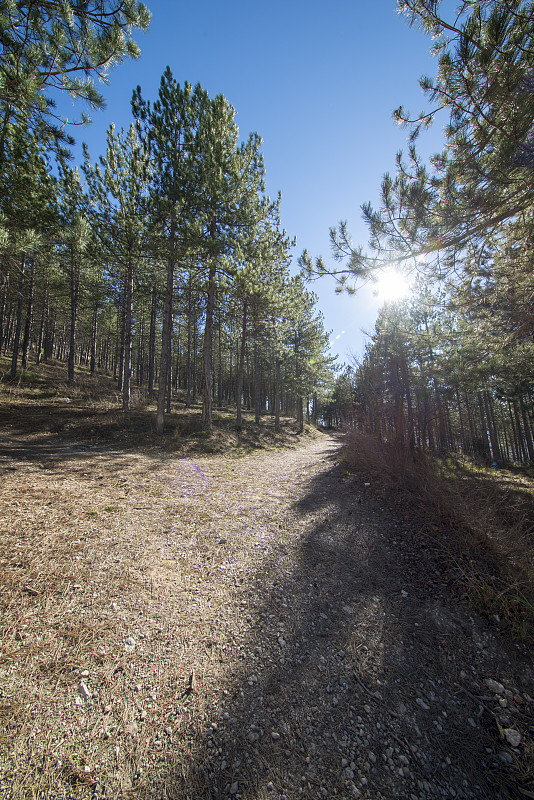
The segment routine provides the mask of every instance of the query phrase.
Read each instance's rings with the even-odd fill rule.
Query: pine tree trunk
[[[477,399],[478,397],[478,402],[481,426],[480,430],[483,454],[487,460],[491,460],[491,449],[488,437],[488,428],[489,426],[485,416],[483,397],[482,392],[478,392]]]
[[[118,308],[116,311],[116,321],[114,362],[113,365],[114,380],[117,380],[118,365],[119,361],[120,341],[120,321],[122,314],[122,310],[120,313]]]
[[[13,345],[11,367],[11,378],[15,379],[17,371],[18,354],[20,342],[20,337],[22,325],[23,294],[24,286],[25,257],[23,256],[21,261],[16,314],[15,331]]]
[[[75,253],[71,252],[70,287],[70,299],[71,303],[70,314],[69,348],[68,361],[68,383],[70,386],[74,385],[75,377],[75,361],[78,307],[80,274],[80,269]]]
[[[192,296],[191,275],[189,273],[187,304],[187,349],[186,372],[186,408],[190,408],[192,400],[192,354],[193,332]]]
[[[195,316],[193,327],[193,353],[192,376],[192,404],[196,403],[197,395],[197,385],[198,381],[197,364],[198,336],[197,320]]]
[[[254,329],[253,352],[254,376],[254,398],[255,424],[259,426],[261,415],[261,377],[259,351],[259,338],[257,320],[257,312],[255,308],[254,319]]]
[[[274,392],[275,414],[275,430],[278,431],[280,430],[280,418],[281,396],[281,375],[280,377],[281,365],[280,358],[277,357],[275,363],[275,388]]]
[[[172,390],[173,378],[172,355],[172,333],[171,335],[171,356],[169,359],[168,375],[166,391],[166,413],[171,413],[172,409]]]
[[[519,403],[523,422],[524,438],[528,453],[530,462],[534,462],[534,446],[533,442],[531,429],[529,423],[526,407],[522,397],[519,398]]]
[[[130,411],[130,390],[131,368],[132,340],[133,293],[133,264],[131,256],[129,256],[126,275],[124,319],[124,356],[123,379],[123,401],[122,406],[124,411]]]
[[[55,306],[51,309],[47,308],[47,316],[45,326],[45,333],[43,351],[43,359],[47,361],[53,358],[56,334],[57,316],[57,312]]]
[[[93,311],[91,334],[91,343],[90,366],[90,374],[95,375],[96,365],[97,339],[98,327],[98,316],[99,304],[97,299]]]
[[[37,352],[36,363],[40,364],[43,359],[44,355],[45,332],[49,314],[49,287],[48,278],[47,278],[40,322],[40,326],[37,347]]]
[[[517,399],[514,398],[513,403],[513,409],[517,434],[518,446],[518,453],[522,462],[526,462],[529,457],[527,445],[522,426]]]
[[[118,367],[118,391],[122,393],[124,385],[124,371],[125,349],[126,314],[125,293],[123,289],[121,300],[121,308],[120,321],[121,319],[120,336],[119,360]]]
[[[0,302],[0,355],[4,344],[4,334],[5,316],[7,304],[7,295],[9,284],[9,276],[7,273],[7,266],[5,274],[2,274],[3,282],[3,289]],[[6,263],[7,259],[4,259],[4,264]]]
[[[414,417],[412,401],[412,392],[410,376],[406,359],[404,352],[403,351],[400,361],[402,379],[404,386],[404,394],[406,399],[407,409],[406,435],[407,439],[407,445],[410,451],[413,451],[415,447]]]
[[[216,264],[214,258],[211,256],[208,279],[208,288],[205,325],[204,340],[203,363],[203,377],[204,381],[203,392],[202,428],[205,432],[210,433],[212,429],[213,385],[213,330],[215,299],[216,289],[215,283],[216,275]]]
[[[157,433],[163,433],[166,398],[166,391],[171,359],[173,311],[174,275],[176,260],[176,221],[172,216],[169,240],[170,250],[167,265],[167,275],[163,321],[161,354],[158,387],[158,394],[156,424]]]
[[[155,367],[156,357],[156,332],[157,310],[157,291],[155,285],[152,290],[149,341],[149,352],[148,375],[148,390],[149,398],[152,399],[154,395]]]
[[[485,406],[489,433],[493,460],[497,462],[501,460],[501,454],[499,445],[496,425],[493,410],[491,397],[488,391],[485,391],[483,395]]]
[[[240,429],[242,425],[242,401],[244,378],[245,350],[247,323],[247,301],[246,297],[243,301],[241,336],[241,343],[239,353],[239,357],[236,378],[236,423]]]
[[[28,298],[22,352],[22,360],[21,365],[23,369],[27,369],[28,365],[28,357],[32,333],[33,313],[34,296],[35,274],[35,261],[32,257],[31,262],[30,276],[28,292]]]
[[[143,301],[141,308],[141,317],[139,326],[136,373],[136,384],[138,387],[142,387],[144,382],[145,366],[145,362],[144,358],[145,354],[145,305]]]

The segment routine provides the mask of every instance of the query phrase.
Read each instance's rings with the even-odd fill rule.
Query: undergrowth
[[[530,644],[534,642],[534,480],[527,471],[486,468],[462,458],[451,457],[439,458],[428,453],[412,452],[397,445],[379,441],[373,436],[352,431],[347,434],[342,460],[348,469],[368,476],[389,495],[393,493],[410,506],[423,505],[432,523],[445,557],[453,560],[463,576],[465,594],[479,611],[492,619],[515,640]]]
[[[241,426],[237,427],[235,407],[214,407],[212,433],[208,434],[203,430],[201,419],[202,405],[198,400],[186,408],[184,392],[174,392],[172,412],[166,415],[164,434],[158,436],[155,425],[156,403],[142,387],[133,386],[131,392],[130,411],[122,411],[122,399],[112,376],[98,372],[92,375],[86,367],[76,367],[74,386],[69,386],[66,379],[66,364],[54,360],[37,365],[31,361],[27,370],[21,370],[15,379],[10,378],[10,365],[7,357],[0,357],[0,425],[16,435],[59,435],[64,438],[109,443],[115,446],[154,448],[170,452],[243,455],[257,449],[294,446],[296,440],[297,424],[292,418],[281,418],[279,431],[275,430],[273,418],[269,415],[262,416],[260,424],[255,425],[253,413],[243,408]],[[305,433],[313,432],[307,425]]]

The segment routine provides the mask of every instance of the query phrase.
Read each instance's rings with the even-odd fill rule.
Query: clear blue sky
[[[110,74],[110,85],[102,89],[107,101],[107,110],[92,113],[93,125],[73,132],[79,141],[87,141],[93,161],[105,150],[105,132],[112,121],[119,128],[129,126],[131,91],[139,84],[146,99],[155,100],[161,75],[168,64],[178,82],[200,83],[213,95],[222,92],[235,107],[242,139],[255,130],[262,136],[269,195],[282,194],[282,224],[291,237],[297,237],[296,257],[306,248],[313,254],[330,258],[328,229],[342,219],[349,220],[355,242],[366,244],[368,235],[359,208],[366,200],[377,201],[382,173],[394,170],[395,152],[406,147],[406,132],[392,123],[392,110],[401,104],[415,112],[426,105],[417,81],[423,73],[435,74],[435,63],[428,53],[431,41],[397,14],[395,0],[306,0],[272,0],[268,3],[251,3],[247,0],[198,0],[194,2],[145,0],[153,16],[149,32],[137,36],[143,54],[139,60],[119,65]],[[324,313],[326,330],[332,331],[332,349],[345,362],[362,353],[365,341],[361,328],[372,331],[379,303],[368,289],[353,297],[335,295],[333,280],[326,278],[310,286],[319,296],[318,308]],[[431,133],[427,148],[430,153],[439,148],[439,131]]]

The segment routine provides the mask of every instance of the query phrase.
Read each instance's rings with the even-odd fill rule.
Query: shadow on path
[[[233,654],[218,700],[202,724],[192,719],[185,727],[186,749],[174,757],[171,748],[153,796],[197,800],[233,797],[249,800],[335,797],[380,800],[433,800],[437,798],[518,798],[509,762],[515,759],[504,751],[492,713],[481,682],[486,677],[514,680],[505,655],[484,624],[447,600],[448,575],[425,545],[425,533],[403,524],[393,511],[369,495],[361,478],[344,479],[339,466],[327,466],[308,486],[306,496],[279,521],[278,527],[292,535],[274,538],[261,569],[240,589],[249,625],[247,637]]]

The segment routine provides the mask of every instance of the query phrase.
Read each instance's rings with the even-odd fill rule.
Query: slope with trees
[[[94,160],[86,148],[83,174],[69,162],[68,142],[54,127],[53,105],[43,97],[46,88],[63,88],[98,105],[100,101],[89,83],[91,73],[99,75],[112,60],[112,43],[116,60],[137,52],[129,33],[134,27],[143,27],[148,18],[143,6],[131,3],[106,7],[105,35],[96,8],[74,6],[52,26],[46,12],[11,18],[14,50],[19,29],[27,26],[36,42],[19,77],[22,83],[32,71],[34,82],[14,112],[5,96],[5,144],[16,157],[2,185],[2,279],[0,299],[1,349],[11,356],[11,378],[17,375],[21,347],[23,370],[32,351],[36,361],[65,360],[68,383],[74,385],[78,365],[114,374],[125,413],[130,410],[132,385],[151,400],[157,393],[156,429],[160,432],[177,396],[189,407],[202,395],[202,427],[211,431],[214,404],[235,405],[238,425],[242,425],[242,405],[254,409],[256,423],[267,412],[278,422],[281,410],[294,412],[302,428],[304,393],[312,397],[331,377],[327,338],[320,318],[313,310],[316,300],[289,276],[289,240],[280,223],[279,203],[265,195],[261,138],[254,133],[241,143],[233,108],[221,94],[213,98],[200,86],[179,85],[167,67],[155,102],[145,101],[139,87],[132,98],[133,121],[126,132],[108,128],[106,154]],[[58,39],[54,69],[45,76],[31,60],[40,47],[50,49],[53,33]],[[295,326],[309,326],[302,344],[295,344]],[[76,35],[87,38],[78,42],[79,52],[66,41]],[[69,62],[63,47],[79,54]],[[22,135],[22,121],[31,127],[31,135]],[[26,192],[29,180],[35,191]],[[10,63],[6,44],[6,70]],[[77,77],[78,68],[88,80]]]

